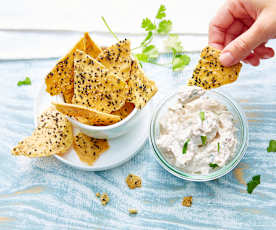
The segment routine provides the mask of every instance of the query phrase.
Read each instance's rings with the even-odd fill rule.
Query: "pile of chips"
[[[114,124],[127,116],[134,108],[142,109],[151,98],[157,91],[155,83],[147,78],[136,60],[132,58],[131,53],[130,42],[126,39],[119,42],[103,50],[93,42],[88,33],[85,33],[84,36],[66,56],[60,60],[48,75],[45,80],[47,87],[46,91],[52,95],[63,94],[65,103],[53,103],[57,110],[66,115],[73,117],[79,121],[86,124],[98,126]]]
[[[38,120],[38,125],[30,137],[27,137],[11,150],[13,155],[22,155],[30,157],[43,157],[57,154],[61,155],[65,153],[73,146],[80,159],[90,165],[94,163],[102,153],[108,149],[109,145],[107,139],[95,139],[80,132],[74,137],[71,123],[66,119],[66,115],[74,118],[80,122],[88,125],[99,126],[107,126],[118,122],[126,117],[136,108],[141,110],[157,91],[155,83],[146,77],[137,60],[133,59],[131,55],[130,42],[125,39],[103,50],[93,42],[88,33],[87,32],[66,56],[59,60],[53,69],[45,78],[46,90],[51,96],[62,94],[64,99],[64,103],[60,103],[52,102],[52,106],[41,114]]]

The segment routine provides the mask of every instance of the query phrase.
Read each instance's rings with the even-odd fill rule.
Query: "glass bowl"
[[[223,167],[217,170],[205,175],[199,174],[190,174],[185,172],[179,168],[171,164],[165,156],[160,150],[156,142],[159,135],[159,120],[167,110],[169,106],[170,106],[176,102],[178,93],[174,93],[162,101],[157,107],[154,113],[151,121],[150,130],[150,141],[154,155],[162,167],[172,174],[178,177],[186,180],[195,181],[207,181],[216,179],[226,174],[232,170],[238,164],[245,154],[248,144],[248,123],[245,115],[241,108],[234,100],[227,96],[214,90],[210,91],[207,91],[206,94],[208,97],[212,98],[225,105],[232,114],[233,116],[236,129],[237,129],[236,134],[237,139],[236,152],[232,159]]]

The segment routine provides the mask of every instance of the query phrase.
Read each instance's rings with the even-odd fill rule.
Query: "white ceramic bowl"
[[[84,124],[71,117],[67,117],[74,127],[78,129],[83,133],[91,137],[102,139],[110,139],[118,137],[128,133],[130,131],[134,129],[136,125],[138,125],[142,118],[145,110],[145,107],[141,110],[137,110],[137,108],[134,108],[132,112],[125,118],[119,122],[111,125],[105,126],[93,126]],[[56,101],[59,102],[64,102],[64,99],[62,95],[57,95],[56,97]]]

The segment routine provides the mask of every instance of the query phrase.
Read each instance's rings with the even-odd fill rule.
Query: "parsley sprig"
[[[166,18],[166,7],[161,4],[153,21],[147,17],[142,20],[141,27],[147,32],[146,36],[139,46],[132,49],[133,50],[141,49],[141,52],[133,55],[139,60],[140,65],[142,66],[141,62],[150,63],[162,66],[171,67],[173,71],[180,71],[184,69],[190,62],[190,57],[184,54],[183,55],[184,50],[178,35],[174,34],[170,34],[172,27],[172,21]],[[168,63],[163,64],[157,62],[160,53],[158,49],[155,45],[151,44],[153,40],[155,34],[168,36],[166,40],[164,40],[164,45],[166,50],[172,53],[172,60]],[[104,23],[108,29],[110,33],[114,36],[117,41],[119,40],[115,33],[111,29],[107,23],[104,17],[101,17]]]
[[[27,76],[24,80],[20,81],[17,82],[17,86],[27,85],[31,85],[31,79],[28,77]]]
[[[177,34],[169,34],[172,28],[172,21],[165,19],[166,15],[166,8],[163,4],[159,8],[154,20],[154,22],[148,18],[144,18],[142,21],[141,27],[148,32],[146,38],[141,42],[140,46],[133,49],[142,48],[142,52],[135,54],[136,58],[141,62],[145,62],[165,66],[170,66],[173,71],[180,71],[184,69],[190,62],[190,57],[184,54],[182,54],[184,50]],[[165,64],[160,64],[156,62],[160,54],[156,46],[149,44],[153,41],[154,34],[167,35],[167,39],[163,41],[167,51],[172,52],[172,62]],[[153,52],[147,52],[149,48]]]
[[[276,152],[276,140],[270,140],[269,145],[267,148],[267,152]]]

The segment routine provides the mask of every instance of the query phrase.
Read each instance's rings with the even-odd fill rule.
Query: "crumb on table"
[[[135,209],[129,209],[129,214],[137,214],[139,212]]]
[[[109,201],[109,197],[107,193],[102,193],[102,195],[100,197],[101,202],[104,207]]]
[[[96,197],[100,197],[100,193],[98,191],[96,194]]]
[[[187,207],[191,207],[192,203],[192,196],[187,196],[183,198],[182,205]]]
[[[126,179],[126,182],[129,188],[132,189],[139,187],[143,186],[142,185],[142,181],[140,177],[133,174],[129,174]]]

